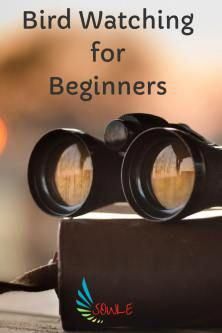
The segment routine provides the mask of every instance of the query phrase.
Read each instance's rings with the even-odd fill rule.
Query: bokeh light
[[[0,120],[0,153],[1,155],[4,151],[7,143],[8,134],[7,127],[3,119],[1,117]]]

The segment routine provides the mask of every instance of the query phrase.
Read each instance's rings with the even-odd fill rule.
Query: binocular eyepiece
[[[171,124],[159,117],[140,113],[124,115],[108,124],[105,131],[104,142],[78,130],[58,129],[48,133],[38,142],[33,151],[29,162],[28,175],[29,185],[33,198],[42,210],[54,216],[77,216],[115,202],[127,201],[137,213],[146,219],[153,222],[164,222],[178,220],[203,209],[222,205],[222,173],[220,165],[222,164],[222,153],[220,147],[209,142],[203,137],[184,124]]]

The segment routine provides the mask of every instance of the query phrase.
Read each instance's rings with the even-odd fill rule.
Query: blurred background
[[[30,195],[27,183],[27,167],[30,154],[35,143],[45,132],[57,127],[76,127],[95,135],[102,137],[106,123],[124,113],[135,112],[153,113],[165,117],[171,122],[186,122],[197,131],[218,143],[222,143],[222,97],[220,84],[222,77],[222,48],[221,35],[222,27],[221,14],[222,6],[220,0],[204,1],[199,0],[182,2],[174,0],[138,1],[127,1],[115,0],[107,2],[96,0],[75,1],[67,0],[15,0],[1,3],[0,18],[0,195],[0,279],[8,280],[31,268],[47,262],[53,255],[56,248],[58,219],[48,216],[37,208]],[[194,35],[184,36],[178,31],[163,30],[158,32],[126,31],[82,31],[76,22],[72,31],[44,31],[30,30],[22,31],[23,10],[45,10],[47,14],[62,13],[68,6],[74,10],[104,10],[107,15],[123,11],[129,14],[141,14],[143,7],[149,8],[151,14],[156,14],[159,8],[166,14],[186,15],[194,12]],[[49,96],[48,77],[53,76],[60,76],[67,80],[87,80],[97,74],[100,79],[138,81],[162,80],[167,82],[168,93],[164,96],[97,96],[89,102],[82,102],[78,96]],[[89,49],[93,40],[101,40],[103,47],[126,48],[127,52],[121,63],[92,63]]]

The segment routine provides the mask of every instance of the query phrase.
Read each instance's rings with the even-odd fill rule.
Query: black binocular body
[[[87,134],[75,129],[57,129],[46,134],[36,145],[31,156],[28,171],[30,189],[34,199],[42,210],[54,216],[70,216],[74,217],[113,203],[127,201],[137,213],[146,219],[153,222],[164,222],[180,220],[185,217],[206,208],[221,206],[222,200],[222,153],[220,147],[208,141],[185,124],[172,124],[159,117],[147,114],[126,114],[109,123],[105,130],[104,142]]]

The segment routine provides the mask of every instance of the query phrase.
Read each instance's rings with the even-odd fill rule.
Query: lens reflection
[[[92,161],[88,151],[84,145],[80,143],[74,144],[64,150],[59,159],[56,166],[55,175],[55,184],[56,190],[64,203],[70,206],[79,205],[83,204],[89,193],[92,183],[93,174],[93,170]]]
[[[151,183],[154,195],[159,202],[164,208],[169,209],[175,209],[185,205],[187,202],[192,192],[194,184],[195,178],[195,172],[194,165],[192,157],[186,147],[181,143],[175,143],[177,144],[168,145],[158,154],[156,159],[154,163],[151,175]]]

